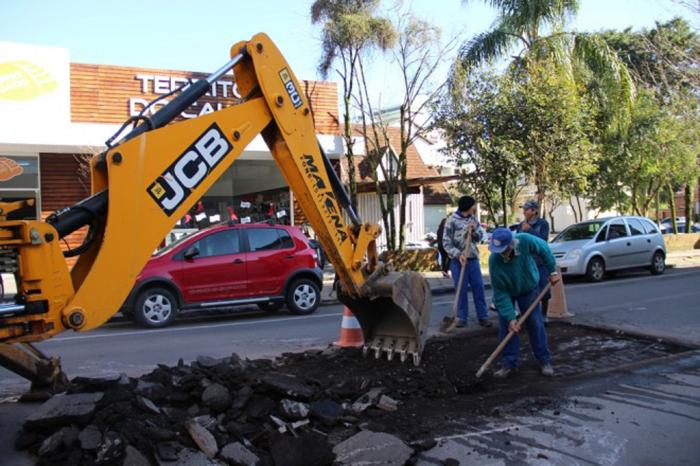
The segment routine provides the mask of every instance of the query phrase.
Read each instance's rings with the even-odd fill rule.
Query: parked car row
[[[229,307],[254,304],[264,311],[276,311],[285,305],[294,314],[309,314],[314,312],[320,304],[323,278],[317,250],[297,227],[261,224],[224,224],[211,227],[183,237],[155,253],[143,269],[123,307],[123,312],[144,327],[163,327],[172,323],[180,311]]]

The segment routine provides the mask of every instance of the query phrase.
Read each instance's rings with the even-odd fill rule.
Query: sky
[[[311,25],[309,11],[313,0],[263,0],[251,1],[229,0],[184,1],[177,0],[0,0],[0,41],[5,41],[65,47],[69,49],[72,62],[211,72],[227,61],[230,46],[259,32],[266,32],[276,43],[300,79],[321,79],[316,69],[321,52],[319,26]],[[664,21],[676,16],[686,17],[696,28],[700,27],[700,17],[671,0],[581,0],[581,10],[568,28],[583,31],[652,27],[655,21]],[[487,29],[495,18],[495,12],[480,0],[404,0],[403,7],[410,7],[417,16],[435,23],[442,29],[444,37],[468,38]],[[396,70],[387,64],[389,57],[376,56],[371,72],[375,96],[381,95],[381,107],[394,104],[399,95],[395,84]],[[395,18],[397,9],[393,0],[383,0],[384,13]]]

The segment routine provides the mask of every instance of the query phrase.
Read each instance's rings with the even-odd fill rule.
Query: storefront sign
[[[191,108],[181,113],[182,118],[190,119],[225,108],[224,102],[219,99],[241,98],[236,83],[231,80],[220,80],[212,84],[210,92],[206,96],[217,100],[213,102],[194,103]],[[135,80],[139,81],[141,94],[150,95],[165,95],[182,86],[189,86],[190,80],[181,76],[140,74],[135,74]],[[141,97],[130,97],[128,101],[129,112],[130,116],[139,115],[152,99]],[[146,115],[151,115],[169,102],[167,98],[157,102],[146,111]]]
[[[18,133],[25,134],[27,127],[42,127],[47,124],[63,132],[63,126],[69,122],[70,95],[69,80],[69,57],[67,49],[20,44],[8,42],[0,42],[0,140],[6,140],[5,134],[15,137]]]
[[[39,178],[38,157],[34,156],[0,156],[0,190],[29,190],[38,189],[39,185]]]

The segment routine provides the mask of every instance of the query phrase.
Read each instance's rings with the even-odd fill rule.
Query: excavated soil
[[[91,413],[78,418],[49,418],[26,424],[15,445],[37,455],[38,464],[125,464],[127,454],[139,453],[152,464],[167,464],[184,451],[203,451],[203,439],[192,433],[192,421],[203,427],[220,456],[224,446],[241,445],[257,458],[260,465],[331,464],[335,456],[331,448],[362,430],[394,434],[417,451],[431,447],[431,439],[463,431],[466,426],[478,425],[486,416],[497,416],[504,409],[513,414],[523,411],[532,413],[558,402],[556,390],[547,388],[569,378],[684,351],[681,346],[558,323],[547,329],[556,373],[553,384],[539,374],[525,337],[522,341],[520,370],[508,380],[497,381],[488,376],[479,381],[474,374],[498,343],[496,328],[429,340],[420,367],[361,356],[361,351],[329,349],[285,354],[275,360],[242,361],[236,355],[218,360],[202,357],[190,364],[181,363],[174,367],[161,366],[138,379],[124,377],[108,380],[74,378],[70,393],[104,392]]]
[[[370,411],[377,416],[371,421],[376,429],[393,433],[409,441],[436,437],[463,431],[465,423],[473,423],[482,415],[497,415],[503,406],[516,403],[515,409],[532,412],[532,406],[521,402],[525,396],[535,399],[535,404],[541,406],[554,403],[547,379],[539,375],[539,368],[531,352],[527,338],[522,331],[519,369],[515,375],[504,381],[493,379],[488,372],[481,380],[474,375],[498,344],[497,331],[493,330],[431,339],[427,344],[420,367],[377,359],[372,355],[364,359],[360,350],[344,350],[331,358],[332,364],[324,363],[322,356],[307,353],[283,354],[285,372],[304,377],[327,389],[331,395],[341,396],[346,392],[354,396],[373,387],[385,387],[385,394],[401,403],[397,411],[390,412]],[[669,343],[632,337],[612,332],[594,330],[566,324],[553,324],[548,329],[549,346],[552,353],[555,372],[555,381],[681,352],[688,348]],[[495,370],[499,368],[497,360],[490,369]]]

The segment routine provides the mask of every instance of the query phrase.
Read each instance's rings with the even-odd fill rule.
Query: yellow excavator
[[[58,357],[47,357],[32,344],[69,329],[84,332],[102,325],[120,308],[152,252],[180,218],[184,216],[257,135],[261,134],[336,272],[338,298],[358,317],[365,339],[364,353],[420,363],[431,310],[431,294],[426,280],[416,272],[394,272],[377,260],[376,240],[381,232],[379,225],[362,223],[316,137],[311,109],[295,75],[270,37],[259,33],[250,40],[233,44],[230,61],[213,74],[180,90],[176,97],[149,117],[142,114],[129,119],[107,145],[107,149],[91,159],[91,196],[48,217],[45,221],[8,221],[6,215],[20,205],[0,204],[0,272],[14,274],[18,289],[14,302],[0,304],[0,364],[31,381],[34,389],[59,387],[67,382]],[[172,122],[178,115],[210,90],[211,84],[232,69],[243,99],[241,103],[191,120]],[[69,252],[79,258],[70,270],[60,246],[62,238],[86,226],[85,243]]]

